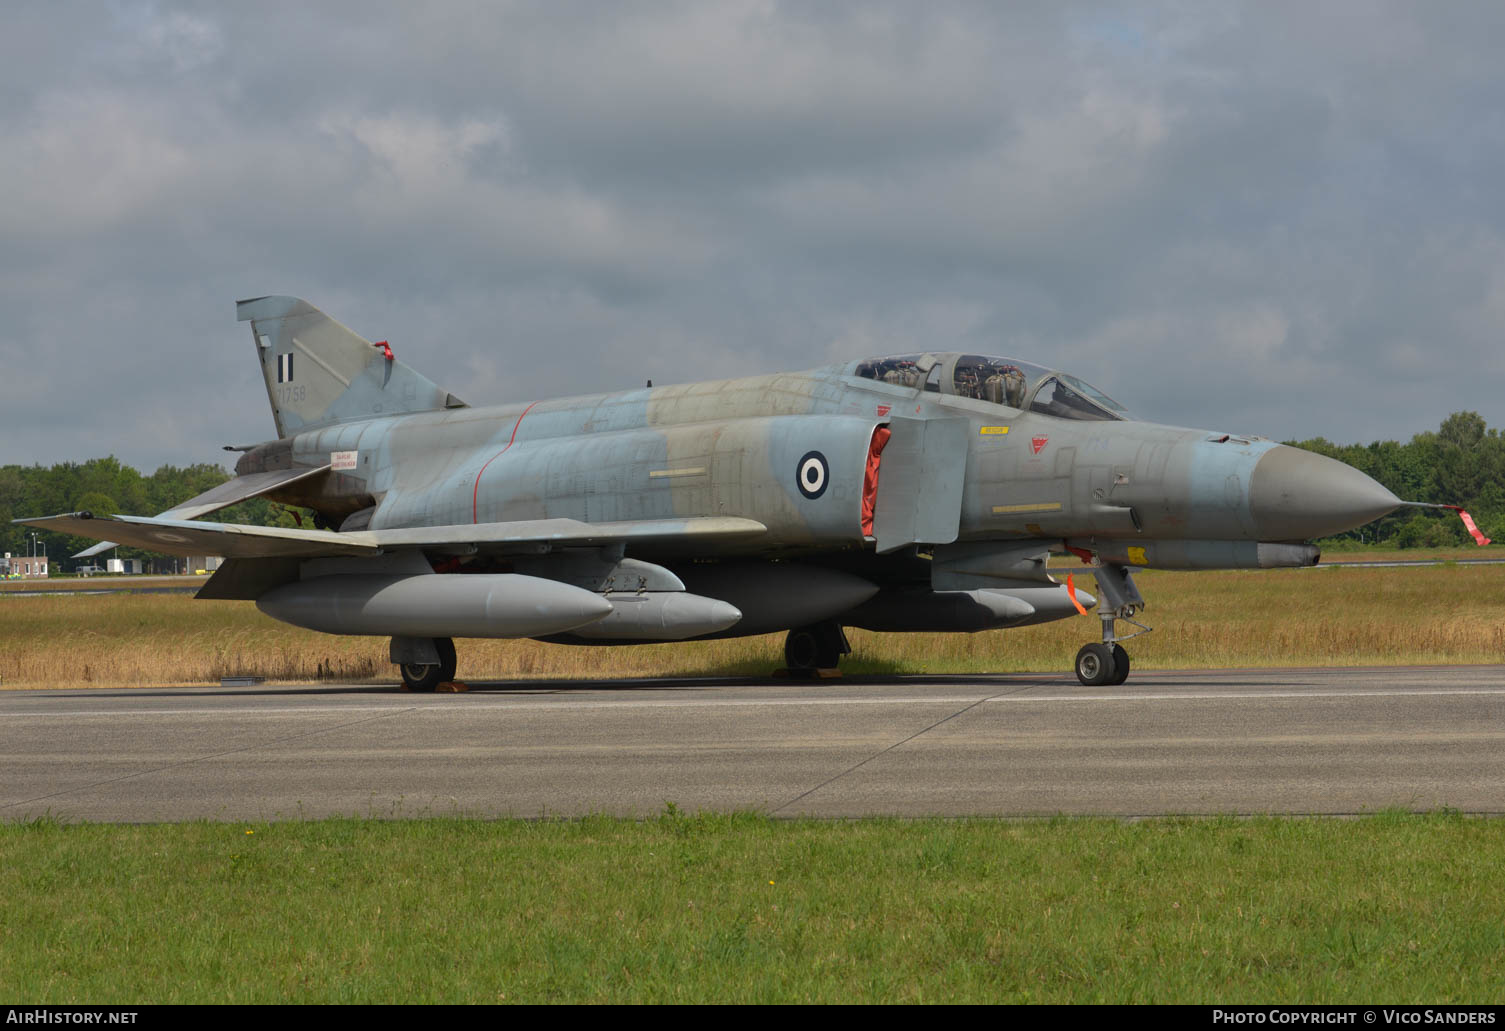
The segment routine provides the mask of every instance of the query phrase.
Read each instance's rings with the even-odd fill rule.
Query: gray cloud
[[[277,291],[303,295],[476,404],[813,365],[865,353],[948,348],[1011,354],[1072,369],[1155,420],[1291,437],[1405,438],[1466,407],[1500,424],[1505,307],[1505,88],[1493,49],[1505,11],[1491,4],[796,4],[749,0],[727,4],[437,3],[414,5],[126,3],[21,5],[6,11],[0,54],[0,462],[47,462],[112,453],[139,466],[219,459],[218,445],[265,439],[271,425],[235,298]]]

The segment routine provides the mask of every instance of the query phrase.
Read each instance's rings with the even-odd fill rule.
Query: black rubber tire
[[[433,692],[442,680],[441,667],[437,666],[423,665],[401,664],[399,668],[404,687],[409,691],[423,693]]]
[[[1114,686],[1122,685],[1127,680],[1131,666],[1130,659],[1125,649],[1116,642],[1112,647],[1115,672],[1110,684]]]
[[[814,629],[808,627],[791,630],[786,637],[785,650],[786,666],[793,671],[807,671],[819,668],[819,661],[821,649],[820,640]]]
[[[1102,686],[1112,683],[1116,672],[1113,653],[1110,646],[1102,643],[1090,643],[1082,647],[1076,656],[1075,671],[1080,682],[1086,686]]]
[[[792,630],[787,634],[785,646],[786,666],[793,671],[805,671],[836,668],[845,649],[845,641],[840,627],[834,623],[823,623]]]
[[[439,666],[400,664],[399,669],[404,685],[409,691],[422,693],[433,692],[439,684],[452,681],[457,668],[456,650],[452,638],[433,639],[440,658]]]

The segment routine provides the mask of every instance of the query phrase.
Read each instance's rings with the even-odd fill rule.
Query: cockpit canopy
[[[1124,407],[1102,392],[1074,376],[1015,359],[980,355],[930,353],[867,359],[856,362],[851,374],[895,385],[973,399],[1060,418],[1090,421],[1119,421],[1132,418]]]

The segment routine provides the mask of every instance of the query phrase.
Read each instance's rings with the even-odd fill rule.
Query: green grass
[[[1018,1002],[1497,1002],[1505,979],[1505,893],[1498,891],[1505,820],[1387,813],[1353,820],[1298,819],[782,822],[751,814],[686,816],[671,808],[657,820],[471,821],[456,819],[121,826],[41,823],[0,825],[0,994],[15,1002]]]

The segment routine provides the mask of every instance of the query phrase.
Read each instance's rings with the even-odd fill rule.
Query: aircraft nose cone
[[[1360,526],[1399,507],[1402,502],[1384,486],[1353,467],[1321,455],[1288,446],[1276,446],[1259,459],[1251,476],[1249,498],[1260,541],[1307,540]]]

